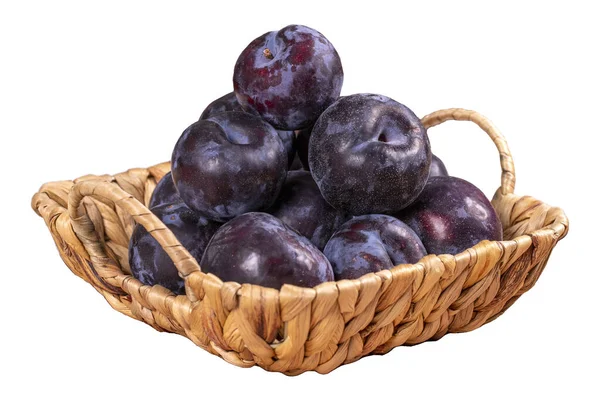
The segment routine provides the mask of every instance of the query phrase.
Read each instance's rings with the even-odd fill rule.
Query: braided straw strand
[[[506,195],[514,193],[515,181],[515,172],[513,159],[505,139],[500,132],[489,119],[475,111],[457,108],[451,108],[437,111],[422,118],[422,122],[426,129],[433,127],[449,120],[464,121],[471,121],[478,125],[483,131],[487,133],[497,147],[500,157],[500,161],[502,172],[500,189],[502,194]]]

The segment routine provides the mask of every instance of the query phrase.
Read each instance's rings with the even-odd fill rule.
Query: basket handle
[[[96,230],[82,203],[83,199],[88,196],[95,197],[104,201],[108,200],[114,202],[115,207],[119,207],[131,215],[135,221],[143,226],[157,241],[174,263],[183,279],[193,272],[201,270],[198,263],[181,244],[170,230],[143,204],[116,184],[106,179],[90,179],[76,182],[69,192],[68,203],[68,213],[75,233],[90,256],[91,263],[97,275],[102,276],[99,272],[104,270],[109,259]]]
[[[515,172],[513,159],[507,143],[504,137],[488,118],[475,111],[458,108],[451,108],[437,111],[427,115],[421,120],[426,129],[450,120],[465,121],[471,121],[478,125],[492,139],[496,146],[500,155],[500,162],[502,170],[500,192],[502,195],[513,194],[515,185]]]

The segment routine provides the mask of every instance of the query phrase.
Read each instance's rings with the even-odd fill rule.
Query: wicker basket
[[[423,117],[423,124],[428,128],[449,120],[473,121],[488,134],[498,148],[502,170],[501,184],[492,201],[504,227],[504,241],[484,241],[457,255],[428,255],[415,265],[402,265],[355,279],[324,283],[311,289],[285,285],[279,290],[254,285],[223,282],[214,275],[202,273],[197,263],[158,219],[145,207],[158,181],[169,169],[168,162],[145,169],[134,169],[112,176],[87,176],[71,181],[54,182],[43,185],[32,201],[32,207],[45,220],[64,262],[74,273],[94,286],[117,311],[151,325],[155,329],[185,335],[197,345],[235,365],[243,367],[258,365],[264,369],[293,375],[312,370],[326,374],[341,365],[371,354],[383,354],[397,346],[439,339],[447,333],[471,331],[496,318],[534,285],[544,268],[554,246],[568,231],[568,221],[563,211],[528,196],[522,197],[513,194],[515,178],[512,158],[504,138],[485,117],[475,112],[461,109],[447,109]],[[146,286],[129,274],[128,253],[129,238],[136,222],[142,224],[158,241],[173,260],[186,282],[186,295],[177,296],[161,286]]]

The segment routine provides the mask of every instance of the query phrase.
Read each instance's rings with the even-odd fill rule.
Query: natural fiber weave
[[[145,169],[134,169],[112,176],[87,176],[71,181],[54,182],[43,185],[32,201],[32,207],[45,220],[64,262],[74,273],[94,286],[116,310],[150,325],[156,329],[185,335],[199,346],[233,364],[243,367],[258,365],[264,369],[293,375],[312,370],[325,373],[370,354],[383,354],[397,346],[439,339],[447,333],[469,331],[495,319],[536,283],[554,246],[568,231],[568,221],[563,211],[527,196],[521,197],[513,194],[515,179],[513,161],[505,140],[491,122],[476,112],[460,109],[447,109],[423,117],[423,124],[428,128],[449,120],[471,121],[482,127],[499,149],[502,170],[501,185],[492,202],[500,217],[504,230],[504,241],[484,241],[457,255],[428,255],[415,265],[400,265],[392,269],[366,275],[359,279],[325,283],[311,289],[286,285],[279,290],[231,282],[224,283],[214,275],[202,273],[197,263],[165,227],[146,207],[157,182],[171,168],[167,162]],[[161,286],[146,286],[129,274],[128,255],[129,239],[136,222],[142,224],[158,241],[173,260],[186,282],[186,296],[177,296]]]

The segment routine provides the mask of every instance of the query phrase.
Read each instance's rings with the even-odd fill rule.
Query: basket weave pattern
[[[325,373],[370,354],[383,354],[398,346],[439,339],[447,333],[469,331],[495,319],[536,283],[555,245],[568,232],[568,221],[562,210],[528,196],[522,197],[513,194],[515,179],[513,162],[505,140],[488,119],[473,111],[448,108],[423,117],[424,127],[429,128],[448,120],[475,121],[490,137],[498,148],[502,170],[501,184],[492,201],[504,228],[504,241],[484,241],[457,255],[429,255],[413,265],[404,265],[364,276],[359,279],[324,283],[311,289],[285,285],[279,290],[254,285],[223,282],[214,275],[202,273],[198,264],[180,244],[169,230],[145,207],[157,183],[171,166],[166,162],[146,169],[134,169],[112,176],[85,176],[72,181],[53,182],[43,185],[32,201],[32,207],[45,220],[62,258],[71,271],[92,285],[117,311],[146,323],[158,330],[177,333],[187,337],[199,346],[233,364],[243,367],[258,365],[264,369],[293,375],[312,370]],[[140,223],[155,237],[172,259],[186,282],[186,295],[177,296],[161,286],[146,286],[131,276],[128,261],[129,239],[136,223]]]

